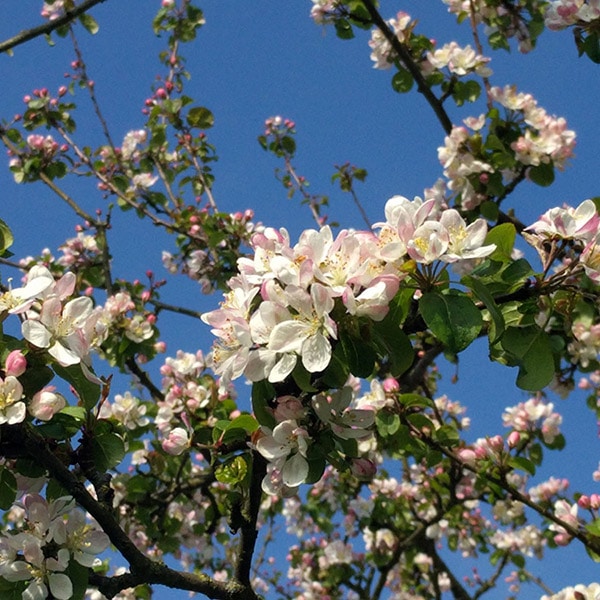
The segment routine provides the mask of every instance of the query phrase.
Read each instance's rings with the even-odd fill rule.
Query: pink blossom
[[[54,392],[55,386],[48,386],[35,394],[28,406],[29,413],[34,417],[43,421],[49,421],[58,412],[66,406],[66,401],[62,395]]]

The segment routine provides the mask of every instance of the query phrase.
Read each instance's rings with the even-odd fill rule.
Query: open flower
[[[55,358],[60,365],[67,366],[80,363],[89,353],[89,345],[83,332],[87,320],[93,313],[93,304],[91,299],[87,297],[76,298],[66,303],[64,308],[59,298],[53,296],[44,301],[38,318],[28,318],[22,325],[23,336],[31,343],[39,348],[47,348],[49,354]]]
[[[267,433],[256,442],[256,450],[280,471],[282,484],[289,487],[296,487],[305,481],[309,470],[306,454],[308,446],[307,441],[308,434],[306,430],[298,425],[295,420],[287,420],[280,423],[272,431],[262,428]]]
[[[22,422],[25,418],[26,410],[25,404],[22,400],[23,396],[23,387],[16,377],[9,375],[4,380],[0,379],[0,424],[14,424]]]

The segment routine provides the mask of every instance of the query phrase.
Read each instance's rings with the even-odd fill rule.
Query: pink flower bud
[[[25,357],[20,350],[14,350],[10,352],[6,359],[5,368],[5,375],[7,376],[11,375],[15,377],[18,377],[24,373],[26,369],[27,365],[27,361]]]
[[[36,418],[45,421],[49,421],[58,412],[66,406],[66,402],[62,395],[53,392],[55,388],[53,386],[49,386],[36,393],[33,397],[28,407],[29,413]]]
[[[600,506],[600,495],[595,493],[590,495],[590,507],[595,510],[597,510]]]
[[[474,450],[467,448],[462,448],[457,451],[457,456],[460,461],[468,465],[474,465],[476,462],[478,457]]]
[[[497,436],[490,437],[488,441],[490,448],[497,452],[503,450],[504,446],[504,441],[500,435],[495,435]]]
[[[507,439],[507,443],[509,448],[515,448],[520,443],[521,437],[519,432],[517,431],[512,431],[509,435]]]
[[[169,433],[168,437],[162,441],[162,447],[165,452],[172,455],[179,455],[190,446],[190,440],[187,431],[180,427],[172,429]]]
[[[580,508],[585,509],[589,509],[591,505],[590,497],[586,495],[581,495],[577,502],[577,503]]]
[[[387,377],[383,382],[383,388],[386,393],[395,393],[399,391],[400,387],[398,381],[392,377]]]

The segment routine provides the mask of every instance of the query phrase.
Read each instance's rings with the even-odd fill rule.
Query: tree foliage
[[[448,9],[473,37],[473,46],[434,41],[403,11],[387,21],[374,0],[313,0],[311,17],[347,43],[366,35],[375,68],[388,71],[393,92],[421,94],[424,118],[437,119],[444,142],[438,149],[442,176],[417,199],[398,195],[381,202],[381,219],[372,225],[360,199],[368,171],[347,162],[336,166],[331,180],[351,198],[366,225],[328,223],[329,197],[311,192],[308,180],[297,170],[297,124],[282,116],[267,117],[258,144],[278,161],[276,175],[287,195],[306,206],[316,225],[293,240],[287,230],[257,224],[250,206],[233,213],[220,210],[215,191],[214,111],[189,96],[185,54],[202,33],[204,11],[191,0],[163,0],[151,25],[165,45],[158,58],[161,71],[143,108],[145,122],[117,141],[99,101],[79,37],[103,35],[91,10],[99,1],[54,0],[43,4],[45,23],[0,43],[4,53],[44,34],[52,44],[72,44],[74,56],[65,85],[28,92],[23,113],[1,121],[0,132],[15,183],[47,187],[73,212],[79,232],[59,248],[60,256],[14,257],[9,213],[0,222],[0,263],[4,266],[0,299],[0,505],[5,523],[0,534],[0,591],[4,599],[150,598],[158,585],[197,593],[213,599],[309,598],[480,598],[506,578],[515,597],[524,583],[537,584],[548,598],[595,598],[599,583],[553,594],[530,566],[532,558],[579,543],[595,562],[600,555],[599,494],[568,490],[565,478],[534,479],[550,453],[568,443],[550,395],[585,388],[592,413],[598,414],[599,348],[600,219],[597,198],[549,209],[531,224],[508,202],[518,185],[536,185],[542,194],[573,158],[576,135],[563,118],[548,113],[532,95],[495,81],[484,49],[532,52],[544,30],[571,29],[580,59],[598,63],[600,10],[594,2],[523,0],[445,0]],[[470,439],[465,405],[439,392],[439,364],[448,362],[475,376],[461,355],[484,339],[490,361],[513,370],[516,387],[530,396],[503,413],[505,433]],[[126,280],[120,276],[113,257],[121,212],[172,238],[173,250],[163,254],[169,277]],[[166,357],[161,328],[169,313],[209,324],[215,339],[213,347]],[[214,309],[201,314],[188,296],[176,305],[163,299],[183,275],[198,283],[198,291],[214,295]],[[89,140],[78,112],[82,97],[89,99],[104,139],[99,145]],[[76,196],[70,182],[86,179],[98,186],[97,211]],[[293,539],[282,562],[277,533],[282,526]],[[473,573],[454,563],[454,553],[486,567]],[[245,378],[252,391],[234,385]]]

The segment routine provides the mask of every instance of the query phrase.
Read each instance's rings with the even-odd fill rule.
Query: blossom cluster
[[[57,280],[45,266],[35,265],[26,273],[23,287],[6,290],[0,297],[0,317],[5,318],[10,314],[19,315],[22,321],[21,332],[26,341],[36,348],[45,350],[52,359],[62,366],[80,365],[87,377],[93,381],[97,381],[91,370],[91,351],[100,351],[103,342],[116,332],[135,343],[140,343],[152,337],[154,333],[153,320],[137,313],[130,317],[127,313],[136,307],[127,292],[119,292],[107,298],[104,306],[94,306],[93,300],[86,296],[75,296],[77,279],[74,273],[68,271]]]
[[[533,167],[547,164],[560,170],[564,169],[573,154],[575,143],[575,132],[568,129],[565,119],[548,114],[530,94],[518,93],[514,86],[492,87],[489,98],[510,111],[512,126],[518,123],[519,133],[509,147],[502,150],[501,162],[496,166],[495,154],[499,149],[497,144],[491,141],[488,148],[481,143],[488,115],[466,118],[463,126],[454,126],[443,146],[438,149],[438,157],[444,169],[444,176],[449,180],[448,188],[460,196],[461,205],[469,210],[478,206],[488,195],[477,191],[482,185],[484,189],[492,174],[499,173],[507,184],[512,182],[519,174],[523,167]],[[495,134],[493,130],[494,120],[490,125],[490,134]],[[507,159],[513,164],[509,168],[506,163]],[[505,155],[510,148],[510,159]]]
[[[69,600],[73,593],[73,584],[66,572],[72,560],[85,567],[93,566],[96,556],[106,550],[110,541],[106,534],[89,523],[83,511],[76,508],[73,499],[69,497],[62,497],[49,502],[38,494],[27,494],[22,501],[23,515],[22,526],[2,533],[0,537],[0,576],[9,582],[26,582],[27,586],[22,597],[40,600],[47,598],[49,594],[58,600]]]
[[[552,444],[560,432],[560,426],[562,423],[562,417],[559,413],[555,412],[553,403],[547,403],[540,395],[518,404],[517,406],[507,408],[502,416],[504,426],[512,428],[515,431],[520,433],[535,432],[539,431],[543,439],[546,444]]]
[[[208,408],[213,398],[213,391],[209,382],[202,378],[206,366],[204,357],[201,350],[194,354],[178,351],[175,357],[167,357],[161,369],[163,380],[164,399],[158,402],[158,412],[155,418],[155,423],[163,438],[162,445],[163,449],[170,454],[177,455],[181,453],[190,446],[191,440],[190,422],[193,416],[198,416],[198,412]]]
[[[417,57],[413,57],[419,68],[425,76],[431,75],[434,71],[442,72],[446,68],[450,76],[461,77],[471,73],[484,77],[491,75],[491,71],[487,65],[490,59],[476,53],[474,49],[468,45],[464,47],[453,41],[437,49],[428,50]],[[371,51],[370,57],[376,69],[389,69],[397,58],[391,44],[383,32],[378,28],[374,28],[371,32],[371,37],[369,44]],[[396,17],[386,22],[399,42],[409,46],[416,22],[406,12],[399,12]],[[433,41],[429,45],[433,45]]]
[[[485,24],[486,32],[492,44],[508,48],[508,40],[513,38],[517,40],[519,51],[526,53],[533,49],[538,34],[530,25],[531,21],[538,21],[542,19],[547,4],[546,0],[533,0],[526,3],[519,3],[509,6],[493,0],[443,0],[448,7],[448,11],[457,15],[459,20],[466,18],[472,19],[475,24]]]
[[[560,30],[575,25],[588,26],[595,21],[600,20],[600,5],[593,0],[588,2],[587,0],[556,0],[549,3],[544,16],[545,23],[548,28],[552,30]]]
[[[482,218],[468,225],[455,209],[444,209],[436,199],[412,201],[397,195],[388,201],[385,208],[386,221],[375,225],[379,232],[343,230],[335,238],[329,227],[304,232],[295,246],[291,245],[287,231],[268,228],[253,237],[254,257],[238,259],[239,274],[230,281],[230,290],[218,310],[203,314],[202,320],[213,327],[212,331],[218,339],[211,353],[212,368],[227,382],[244,374],[251,382],[267,379],[271,382],[281,382],[293,371],[299,359],[310,374],[324,371],[332,358],[332,342],[338,338],[338,323],[333,315],[335,309],[353,317],[365,317],[375,321],[383,320],[406,272],[403,267],[409,260],[418,265],[429,265],[434,262],[457,263],[488,256],[494,249],[493,245],[483,246],[488,226]]]
[[[527,232],[533,232],[538,238],[530,236],[525,238],[539,250],[541,241],[556,241],[565,240],[576,244],[582,250],[579,260],[589,278],[596,283],[600,283],[600,218],[593,200],[587,199],[575,208],[567,206],[550,209],[540,217],[540,219],[527,228]],[[572,353],[577,358],[580,354],[582,364],[591,357],[583,348],[587,345],[596,346],[596,335],[589,328],[593,324],[587,323],[580,325],[576,323],[572,329],[576,340]]]
[[[301,399],[291,396],[283,396],[277,399],[277,405],[273,412],[277,424],[273,429],[263,426],[255,438],[254,447],[269,462],[267,474],[263,480],[262,487],[265,492],[272,495],[293,493],[298,486],[305,482],[309,473],[308,451],[310,445],[314,443],[315,433],[318,429],[327,429],[336,439],[365,441],[373,435],[369,430],[375,421],[375,408],[368,404],[368,398],[357,398],[352,387],[347,386],[330,394],[323,393],[312,396],[309,407]],[[374,466],[367,458],[358,458],[352,461],[355,466],[354,471],[374,473]],[[318,426],[313,422],[316,415],[318,422]]]

